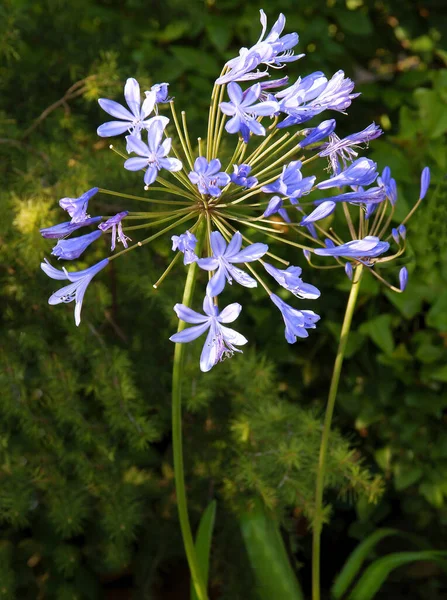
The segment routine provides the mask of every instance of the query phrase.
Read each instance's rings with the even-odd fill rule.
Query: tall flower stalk
[[[42,270],[52,279],[71,282],[51,295],[50,304],[75,302],[75,323],[80,325],[83,300],[90,281],[113,261],[169,233],[175,255],[153,285],[156,290],[173,271],[189,264],[182,304],[172,306],[179,320],[178,330],[170,339],[175,343],[172,400],[174,469],[180,523],[187,557],[198,599],[207,599],[206,585],[196,555],[187,510],[181,424],[181,391],[184,344],[205,336],[199,367],[204,373],[240,351],[249,340],[229,325],[238,318],[243,307],[235,302],[222,309],[222,296],[234,282],[249,289],[260,285],[282,316],[286,341],[291,344],[307,337],[321,317],[311,310],[296,308],[286,302],[291,295],[303,301],[319,298],[318,288],[301,280],[302,268],[292,263],[304,256],[309,265],[320,270],[342,268],[353,283],[333,375],[323,433],[317,482],[314,534],[314,600],[319,598],[319,557],[325,465],[331,422],[349,328],[362,273],[367,271],[397,293],[403,292],[408,280],[407,266],[400,267],[397,287],[380,274],[380,264],[401,258],[406,248],[406,224],[424,197],[429,185],[429,170],[423,170],[420,198],[399,226],[391,228],[397,196],[396,185],[387,166],[379,176],[375,161],[357,155],[360,148],[383,133],[375,124],[344,138],[337,137],[335,119],[327,119],[308,127],[306,123],[328,110],[344,114],[358,94],[353,92],[354,84],[341,70],[329,78],[319,71],[299,78],[289,86],[288,77],[269,81],[269,68],[280,68],[305,56],[293,54],[299,40],[297,32],[283,35],[285,17],[281,14],[268,33],[266,14],[261,10],[261,37],[251,48],[244,48],[224,66],[212,89],[206,136],[195,141],[190,136],[185,110],[178,115],[174,100],[168,97],[168,83],[155,84],[142,96],[138,81],[129,77],[123,90],[127,107],[113,100],[99,99],[100,107],[114,119],[98,127],[98,135],[107,138],[125,134],[125,144],[110,145],[110,149],[123,160],[123,167],[139,179],[146,195],[126,194],[95,186],[77,198],[62,198],[59,203],[72,219],[41,230],[43,237],[58,241],[51,254],[62,260],[77,260],[99,237],[111,235],[111,255],[81,271],[56,270],[48,261],[42,262]],[[117,214],[91,217],[87,212],[99,195],[118,199]],[[193,309],[195,281],[202,279],[202,314]],[[319,180],[312,168],[319,158],[327,162],[328,175]],[[264,241],[283,242],[285,251],[277,255]],[[94,226],[94,232],[68,239],[74,231]],[[331,221],[336,213],[342,218],[341,230],[335,231]],[[131,211],[128,203],[142,203],[149,210]],[[230,160],[225,159],[232,138],[233,150]],[[286,227],[278,230],[278,218],[282,219]],[[137,239],[147,230],[151,235]]]

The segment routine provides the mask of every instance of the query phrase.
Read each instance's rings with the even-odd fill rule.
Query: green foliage
[[[73,306],[48,307],[47,299],[55,287],[38,269],[50,247],[37,230],[61,220],[57,199],[79,193],[95,185],[135,193],[139,187],[94,132],[103,117],[95,101],[100,96],[119,98],[126,76],[137,76],[144,86],[169,80],[171,92],[187,111],[192,135],[203,135],[210,88],[224,61],[259,37],[258,2],[230,0],[198,2],[125,0],[81,0],[71,5],[54,0],[6,0],[0,8],[0,160],[2,218],[0,222],[1,283],[0,416],[0,598],[101,599],[103,576],[132,572],[136,593],[147,598],[168,579],[181,555],[170,453],[170,373],[172,350],[167,340],[176,325],[171,306],[181,298],[182,265],[156,293],[151,286],[165,268],[171,253],[166,238],[116,262],[88,287],[81,328],[73,327]],[[442,1],[424,4],[341,0],[297,4],[291,0],[276,0],[267,6],[270,20],[281,10],[288,18],[288,31],[300,31],[300,50],[308,55],[291,69],[297,75],[319,69],[329,74],[343,67],[363,94],[337,122],[340,133],[358,132],[375,119],[389,135],[372,143],[369,155],[382,167],[389,163],[400,187],[394,225],[416,198],[421,167],[431,166],[434,184],[408,230],[410,280],[406,294],[395,295],[364,278],[339,397],[337,429],[332,438],[326,485],[333,508],[329,530],[336,538],[345,530],[347,500],[356,502],[349,533],[358,539],[396,519],[440,545],[446,521],[447,449],[444,432],[447,403],[446,290],[447,211],[445,202],[447,161],[445,134],[447,56],[440,43],[446,15]],[[241,323],[255,350],[218,367],[205,377],[197,373],[197,346],[189,352],[184,430],[189,502],[195,523],[212,495],[220,499],[211,558],[210,583],[223,599],[253,599],[254,582],[237,519],[253,497],[259,495],[285,526],[294,556],[306,561],[306,547],[294,532],[298,523],[312,520],[312,484],[323,410],[348,283],[330,271],[323,277],[308,271],[306,276],[324,292],[315,309],[323,317],[319,329],[306,341],[290,348],[285,343],[279,317],[259,291],[244,306]],[[419,586],[412,582],[412,599],[439,599],[424,579]],[[100,241],[78,265],[82,268],[103,257],[107,248]],[[97,207],[104,214],[129,207],[100,197]],[[302,265],[301,254],[287,258]]]

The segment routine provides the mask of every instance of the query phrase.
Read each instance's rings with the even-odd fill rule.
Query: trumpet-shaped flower
[[[128,211],[124,211],[119,213],[118,213],[103,223],[98,226],[100,230],[104,232],[112,228],[112,232],[111,249],[113,252],[115,249],[117,236],[119,241],[123,244],[124,248],[128,247],[127,240],[132,241],[129,237],[124,234],[122,227],[122,220],[128,215]]]
[[[314,250],[314,253],[321,256],[345,257],[358,259],[375,258],[387,251],[390,246],[388,242],[382,242],[377,236],[367,236],[361,240],[353,240],[344,244],[337,246],[332,242],[325,248],[319,248]]]
[[[89,200],[99,191],[97,187],[94,187],[83,194],[78,198],[63,198],[59,201],[59,205],[72,217],[71,222],[76,223],[82,222],[88,219],[89,215],[87,214],[88,204]]]
[[[303,178],[302,174],[300,169],[302,165],[301,161],[294,161],[283,167],[284,168],[280,176],[272,183],[261,187],[261,191],[268,193],[275,193],[289,198],[293,204],[297,204],[297,199],[310,191],[317,177],[313,176]]]
[[[230,176],[227,173],[220,171],[221,167],[221,163],[219,159],[213,159],[209,162],[203,157],[198,157],[194,163],[194,170],[190,172],[188,176],[191,182],[197,186],[201,194],[217,197],[221,196],[221,188],[231,182]]]
[[[261,64],[271,65],[276,68],[281,67],[284,63],[291,62],[303,57],[304,54],[294,56],[292,49],[299,42],[298,33],[293,33],[280,37],[286,22],[284,15],[280,14],[278,19],[273,26],[269,34],[264,38],[267,27],[267,18],[262,8],[260,11],[261,18],[262,32],[260,37],[256,44],[250,48],[242,48],[239,53],[239,56],[232,59],[225,64],[230,69],[226,74],[221,76],[216,80],[216,84],[225,84],[236,81],[255,80],[267,76],[267,71],[261,72],[259,70],[252,72]]]
[[[328,189],[333,187],[352,186],[362,186],[371,184],[377,177],[377,164],[372,160],[362,157],[353,162],[347,169],[329,179],[319,183],[315,186],[319,189]]]
[[[103,124],[97,130],[97,134],[101,137],[109,137],[119,135],[123,133],[128,132],[137,138],[141,138],[141,131],[149,126],[151,119],[146,118],[152,113],[157,100],[157,91],[148,92],[145,99],[141,105],[140,87],[137,81],[133,78],[128,78],[124,88],[124,96],[129,109],[114,101],[102,98],[98,100],[101,107],[107,113],[119,120],[111,121]],[[159,117],[166,125],[170,120],[166,117]]]
[[[240,304],[236,303],[229,305],[219,313],[218,307],[213,304],[212,298],[205,296],[203,304],[204,316],[182,304],[175,304],[174,309],[179,319],[194,325],[171,336],[170,340],[176,343],[187,343],[194,340],[207,331],[209,331],[200,357],[200,370],[207,373],[214,365],[228,357],[232,356],[234,352],[243,352],[234,346],[246,345],[247,340],[244,336],[234,330],[223,325],[223,323],[233,323],[239,315],[242,308]]]
[[[75,238],[59,240],[58,242],[52,251],[52,255],[58,257],[58,259],[71,260],[77,259],[91,243],[95,241],[102,235],[102,231],[95,231],[91,233],[81,236]]]
[[[304,218],[302,220],[300,223],[301,226],[306,226],[310,224],[323,219],[333,213],[336,207],[336,202],[329,200],[322,202],[314,211]]]
[[[212,232],[210,236],[210,241],[213,257],[198,259],[197,262],[200,268],[209,271],[216,271],[208,283],[206,290],[207,295],[212,296],[217,296],[224,290],[226,280],[231,284],[233,278],[241,285],[251,288],[257,286],[257,281],[240,269],[234,266],[235,263],[244,263],[256,261],[260,258],[269,250],[266,244],[258,243],[252,244],[241,250],[242,242],[242,235],[237,231],[228,244],[228,246],[220,232]]]
[[[249,173],[251,172],[251,166],[244,164],[239,165],[233,165],[234,171],[231,177],[231,181],[235,184],[243,187],[249,189],[253,187],[258,184],[258,179],[253,176],[249,177]]]
[[[196,245],[198,241],[195,235],[189,231],[184,232],[186,233],[179,235],[181,236],[174,235],[171,237],[172,243],[173,241],[172,248],[173,251],[178,250],[184,253],[184,264],[187,265],[192,263],[196,261],[198,257],[195,252]]]
[[[131,157],[125,161],[124,166],[127,170],[136,171],[146,168],[144,176],[144,181],[147,186],[151,185],[156,179],[159,171],[163,169],[173,172],[178,171],[182,169],[182,162],[176,158],[169,158],[167,156],[171,148],[171,138],[167,138],[162,142],[163,131],[165,126],[161,120],[161,117],[154,117],[148,127],[148,144],[146,144],[135,136],[127,136],[128,148],[142,158]]]
[[[46,228],[40,229],[41,236],[48,239],[60,239],[69,236],[73,232],[78,229],[82,227],[95,224],[101,221],[102,217],[98,215],[97,217],[89,218],[81,222],[65,222]]]
[[[285,325],[285,337],[288,343],[292,344],[296,342],[298,337],[305,338],[309,336],[307,329],[315,329],[315,324],[321,317],[312,311],[306,310],[301,311],[294,308],[289,305],[281,299],[276,294],[271,294],[270,298],[275,305],[279,308],[283,317]]]
[[[336,202],[347,202],[351,204],[361,204],[372,205],[378,204],[385,200],[386,196],[386,192],[382,186],[378,186],[364,190],[363,187],[359,186],[356,192],[348,192],[330,197],[329,201]],[[320,199],[313,201],[315,205],[325,204],[329,199]]]
[[[74,313],[76,326],[79,326],[81,319],[81,312],[83,300],[86,290],[93,277],[109,263],[109,259],[106,258],[89,268],[78,272],[69,272],[64,268],[61,270],[55,268],[46,260],[41,265],[42,270],[52,279],[61,280],[68,279],[71,283],[51,295],[48,301],[49,304],[54,305],[61,303],[68,303],[75,300],[75,309]]]
[[[263,265],[265,269],[281,286],[289,291],[297,297],[305,299],[317,299],[320,295],[320,291],[314,286],[303,282],[300,276],[302,272],[301,267],[290,266],[284,270],[278,269],[272,266],[271,264],[264,262]]]
[[[337,122],[333,119],[322,121],[317,127],[316,127],[305,130],[306,137],[299,142],[301,149],[311,144],[319,142],[330,135],[334,130]]]
[[[369,141],[375,139],[384,133],[374,122],[362,131],[349,135],[341,140],[335,133],[330,136],[329,142],[323,145],[323,149],[318,156],[323,157],[328,157],[332,170],[334,174],[339,174],[341,170],[340,160],[345,170],[347,168],[348,162],[352,162],[359,154],[353,148],[358,147],[362,144],[368,144]]]
[[[166,103],[170,101],[170,98],[168,98],[168,89],[169,83],[162,83],[154,84],[151,88],[150,92],[144,92],[147,98],[151,93],[151,92],[155,92],[156,96],[155,101],[157,104],[162,103]]]
[[[275,101],[265,101],[256,103],[260,97],[261,93],[261,85],[258,83],[252,86],[244,92],[237,83],[233,82],[229,84],[227,90],[231,102],[221,102],[219,106],[221,111],[226,115],[232,117],[225,125],[226,131],[231,134],[239,132],[245,143],[249,143],[250,133],[265,136],[265,129],[260,122],[255,119],[259,116],[271,116],[279,110],[279,104]]]
[[[271,198],[267,207],[263,214],[264,217],[269,217],[274,214],[277,213],[287,222],[291,223],[291,219],[289,217],[285,208],[283,208],[283,201],[280,197],[275,195]]]

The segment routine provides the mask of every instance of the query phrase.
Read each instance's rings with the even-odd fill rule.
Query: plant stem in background
[[[172,390],[172,436],[174,469],[176,493],[179,518],[184,545],[191,576],[196,593],[199,600],[207,600],[208,596],[198,562],[188,515],[185,483],[182,438],[181,383],[182,385],[183,364],[185,345],[176,342],[174,356]],[[182,303],[186,306],[190,306],[193,296],[197,273],[197,262],[190,265],[185,285]],[[197,250],[199,256],[203,242],[205,230],[201,222],[197,236],[198,241]],[[184,329],[186,324],[179,320],[178,332]]]
[[[323,428],[316,481],[315,506],[315,514],[313,528],[312,569],[312,600],[320,600],[320,545],[323,522],[323,504],[324,482],[327,452],[331,425],[342,367],[349,333],[360,285],[364,265],[359,264],[355,270],[350,293],[342,326],[341,334],[330,386]]]

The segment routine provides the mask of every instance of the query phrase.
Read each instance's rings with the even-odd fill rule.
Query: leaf
[[[214,499],[208,506],[202,515],[197,534],[195,543],[196,553],[203,581],[206,589],[208,586],[209,566],[209,562],[213,529],[215,521],[216,509],[217,504]],[[191,580],[190,595],[191,600],[198,600],[198,598],[192,581]]]
[[[360,327],[360,333],[366,333],[380,349],[389,355],[393,353],[394,347],[394,342],[391,327],[392,316],[389,314],[383,314],[365,323]]]
[[[256,589],[260,598],[264,600],[271,600],[278,597],[282,600],[304,600],[303,594],[289,561],[284,543],[276,523],[267,513],[260,500],[256,500],[254,509],[241,514],[239,521],[247,552],[257,584]]]
[[[349,600],[371,600],[380,589],[382,585],[393,570],[408,563],[419,561],[434,561],[440,563],[443,569],[447,571],[447,562],[443,559],[447,556],[447,552],[435,551],[427,551],[405,552],[393,553],[377,560],[369,566],[349,596]]]
[[[447,331],[447,292],[445,292],[440,294],[438,298],[434,303],[428,313],[426,319],[426,323],[429,327],[433,327],[439,331]]]
[[[346,592],[354,579],[359,572],[364,562],[377,544],[386,537],[393,535],[399,535],[399,531],[395,529],[387,529],[383,528],[376,531],[359,544],[351,554],[336,579],[331,590],[333,598],[337,600],[343,596]]]

